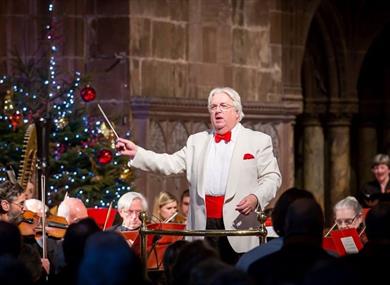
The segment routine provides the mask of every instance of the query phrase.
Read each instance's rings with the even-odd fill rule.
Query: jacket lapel
[[[238,185],[238,177],[242,174],[240,169],[241,165],[239,162],[241,158],[240,156],[245,143],[245,138],[243,138],[244,133],[242,125],[239,125],[236,144],[235,144],[230,164],[229,172],[228,176],[227,187],[225,197],[225,202],[233,198],[236,192]]]

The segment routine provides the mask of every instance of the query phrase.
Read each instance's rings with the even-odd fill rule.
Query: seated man
[[[181,223],[186,223],[189,209],[190,201],[189,189],[187,189],[183,191],[181,195],[179,209],[179,213],[177,217],[176,218],[176,222]]]
[[[65,198],[61,203],[58,208],[57,216],[65,217],[69,225],[80,220],[81,219],[88,217],[87,209],[83,202],[80,199],[76,198]]]
[[[140,213],[143,211],[147,211],[148,207],[147,202],[145,198],[142,194],[132,191],[134,192],[129,192],[124,194],[118,201],[118,205],[117,206],[119,214],[122,219],[122,223],[114,226],[110,228],[110,230],[117,231],[129,231],[138,229],[141,225],[141,221],[139,218]]]
[[[12,223],[17,223],[17,221],[21,216],[25,209],[24,206],[25,196],[23,193],[23,189],[18,183],[14,184],[8,181],[6,181],[0,184],[0,220],[5,221]]]

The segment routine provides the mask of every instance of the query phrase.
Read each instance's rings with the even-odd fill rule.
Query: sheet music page
[[[357,247],[353,238],[354,237],[349,236],[347,237],[342,237],[341,240],[343,246],[347,254],[356,253],[360,252],[359,251]]]

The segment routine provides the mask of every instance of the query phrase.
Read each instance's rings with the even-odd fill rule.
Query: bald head
[[[88,217],[87,209],[81,199],[75,198],[67,198],[59,205],[58,210],[58,216],[65,217],[69,225],[75,222],[76,222],[81,219]]]

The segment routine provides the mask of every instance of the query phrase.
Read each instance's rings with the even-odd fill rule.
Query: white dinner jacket
[[[274,155],[271,137],[263,133],[248,129],[239,124],[236,144],[233,150],[232,158],[230,166],[223,210],[223,217],[225,229],[247,229],[259,227],[256,214],[252,212],[247,216],[241,214],[235,210],[237,204],[245,197],[250,194],[254,194],[257,198],[261,207],[265,207],[275,195],[281,183],[281,176],[277,161]],[[180,150],[172,154],[159,154],[139,147],[131,165],[139,169],[167,175],[185,173],[189,184],[190,194],[190,208],[187,220],[187,229],[205,230],[206,226],[205,194],[204,183],[206,157],[208,153],[208,148],[214,134],[210,131],[204,131],[189,136],[186,145]],[[233,249],[239,253],[248,251],[259,244],[259,238],[254,236],[233,237],[229,236],[228,239]],[[246,154],[254,159],[243,159]]]

